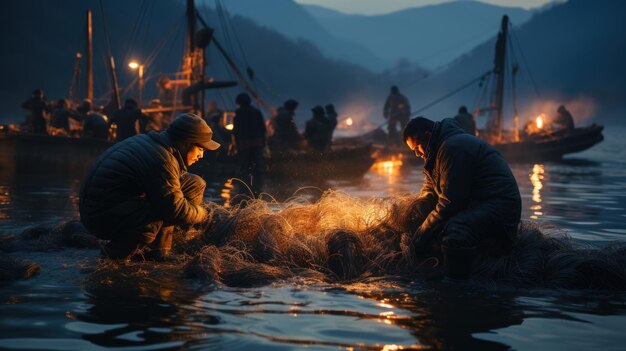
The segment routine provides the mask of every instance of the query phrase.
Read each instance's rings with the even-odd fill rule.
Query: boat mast
[[[91,9],[87,9],[86,35],[86,78],[87,76],[86,98],[93,102],[93,41],[92,18],[92,13]]]
[[[196,44],[195,35],[196,37],[196,28],[197,14],[194,0],[187,0],[187,7],[186,11],[187,23],[187,31],[186,50],[184,66],[184,71],[188,73],[189,86],[193,86],[195,84],[204,80],[204,49],[199,48]],[[200,92],[194,92],[192,96],[192,112],[202,115],[204,108],[204,91]]]
[[[497,81],[495,99],[495,112],[496,114],[493,127],[496,133],[495,137],[497,142],[501,142],[502,138],[503,103],[504,93],[505,66],[506,58],[506,50],[508,30],[509,19],[507,15],[504,15],[501,24],[501,31],[499,32],[496,44],[495,64],[493,72],[496,76]]]
[[[121,109],[119,87],[115,69],[115,62],[111,52],[109,33],[107,29],[105,16],[104,13],[103,1],[100,0],[100,7],[107,46],[107,51],[108,57],[107,64],[108,64],[111,76],[113,88],[113,101],[115,109]]]

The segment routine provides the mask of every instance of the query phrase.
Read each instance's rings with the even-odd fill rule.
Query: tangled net
[[[408,248],[408,234],[416,228],[415,218],[424,218],[425,213],[419,213],[418,198],[410,195],[364,200],[336,191],[326,191],[318,202],[312,203],[294,199],[282,205],[252,199],[230,209],[214,204],[206,204],[210,214],[205,223],[191,230],[176,233],[173,250],[178,258],[178,263],[164,264],[133,262],[122,264],[128,266],[137,265],[136,269],[122,270],[126,276],[153,274],[176,274],[182,271],[185,277],[205,283],[221,283],[229,286],[248,287],[265,285],[278,280],[305,279],[320,282],[354,283],[384,277],[414,280],[425,279],[441,273],[441,266],[435,257],[417,262]],[[513,253],[500,258],[480,257],[474,267],[473,279],[481,282],[510,284],[516,286],[535,286],[624,290],[626,286],[626,243],[614,243],[599,249],[574,241],[558,229],[542,227],[535,223],[522,223]],[[68,246],[93,247],[94,243],[77,221],[52,229],[45,236],[41,229],[22,234],[23,242],[42,242],[41,248]],[[111,281],[112,274],[120,274],[120,264],[103,259],[99,266],[89,277],[94,281]],[[26,243],[15,246],[33,249],[38,246]]]

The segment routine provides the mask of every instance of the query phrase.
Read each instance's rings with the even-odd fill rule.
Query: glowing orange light
[[[535,120],[537,128],[542,129],[544,124],[543,118],[543,114],[536,117],[536,120]]]
[[[348,118],[346,121],[346,125],[348,126],[352,126],[353,125],[353,121],[352,118]]]
[[[131,61],[128,65],[129,68],[133,69],[133,70],[138,68],[139,66],[140,65],[136,62],[135,61]]]
[[[225,128],[228,130],[233,130],[234,126],[232,123],[230,124],[225,125]]]

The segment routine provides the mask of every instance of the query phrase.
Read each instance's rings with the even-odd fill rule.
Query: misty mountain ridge
[[[330,10],[322,11],[317,7],[305,6],[324,28],[338,37],[357,43],[375,53],[384,60],[388,68],[403,59],[430,70],[440,68],[493,36],[493,28],[497,26],[502,15],[507,14],[515,26],[528,21],[535,11],[520,8],[496,6],[476,1],[454,1],[446,3],[406,9],[382,15],[346,15]]]

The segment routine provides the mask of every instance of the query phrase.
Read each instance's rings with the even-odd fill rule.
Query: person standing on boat
[[[416,156],[425,159],[423,170],[425,176],[416,213],[426,214],[415,220],[418,226],[411,239],[412,247],[417,257],[438,256],[443,255],[446,274],[449,278],[466,279],[471,275],[472,263],[477,252],[488,255],[497,256],[507,254],[514,244],[521,215],[521,198],[517,183],[507,163],[497,150],[483,140],[466,133],[451,119],[435,122],[423,117],[418,117],[411,120],[403,130],[403,138],[408,147],[415,152]]]
[[[334,120],[326,116],[324,108],[321,106],[315,106],[312,110],[313,115],[311,119],[307,121],[304,136],[308,144],[315,150],[319,152],[325,152],[330,146],[330,140],[329,136],[332,137],[332,133],[337,123],[336,117]]]
[[[564,105],[560,105],[557,110],[557,117],[553,120],[553,124],[557,124],[557,125],[561,126],[561,128],[566,130],[570,130],[574,129],[574,120],[570,112],[566,109]]]
[[[31,98],[22,103],[22,108],[29,110],[28,124],[30,124],[31,132],[35,134],[47,134],[46,125],[46,114],[51,112],[51,108],[48,103],[44,98],[44,92],[39,89],[33,91]]]
[[[70,136],[70,118],[75,120],[79,120],[80,118],[69,110],[67,100],[63,99],[59,99],[55,108],[52,114],[52,117],[50,125],[53,134],[59,135]]]
[[[111,119],[111,124],[115,123],[117,125],[116,132],[117,135],[116,140],[119,142],[140,133],[140,127],[139,122],[143,117],[136,100],[130,98],[125,101],[124,107],[114,113]]]
[[[398,132],[395,126],[399,123],[401,129],[405,126],[409,119],[410,113],[410,105],[408,99],[404,95],[400,93],[398,87],[394,85],[391,87],[390,94],[386,100],[383,111],[384,118],[387,120],[388,128],[389,143],[394,144],[399,143]]]
[[[254,196],[258,197],[263,187],[265,168],[265,163],[263,154],[266,143],[266,127],[263,116],[260,110],[252,106],[250,96],[246,93],[241,93],[237,96],[235,101],[238,107],[235,112],[233,120],[232,140],[229,152],[231,154],[237,154],[239,162],[239,177],[249,186],[252,191]]]
[[[458,114],[453,118],[460,126],[466,132],[471,135],[476,135],[476,124],[474,119],[472,115],[468,111],[466,106],[461,106],[458,111]]]
[[[277,114],[272,120],[271,124],[272,124],[273,133],[269,139],[269,144],[273,153],[285,153],[294,152],[299,150],[303,139],[295,123],[295,112],[299,103],[296,100],[290,99],[284,102],[283,106],[278,109]]]
[[[111,240],[103,249],[104,255],[116,259],[127,259],[140,249],[150,245],[151,250],[143,257],[156,260],[167,260],[172,244],[174,225],[192,225],[203,221],[208,214],[203,205],[203,195],[206,184],[204,180],[198,176],[187,172],[187,168],[204,156],[205,150],[216,150],[220,145],[212,140],[212,129],[199,117],[192,114],[182,114],[177,117],[164,132],[137,135],[118,143],[105,151],[94,164],[81,185],[79,207],[81,222],[90,233],[101,239]]]

